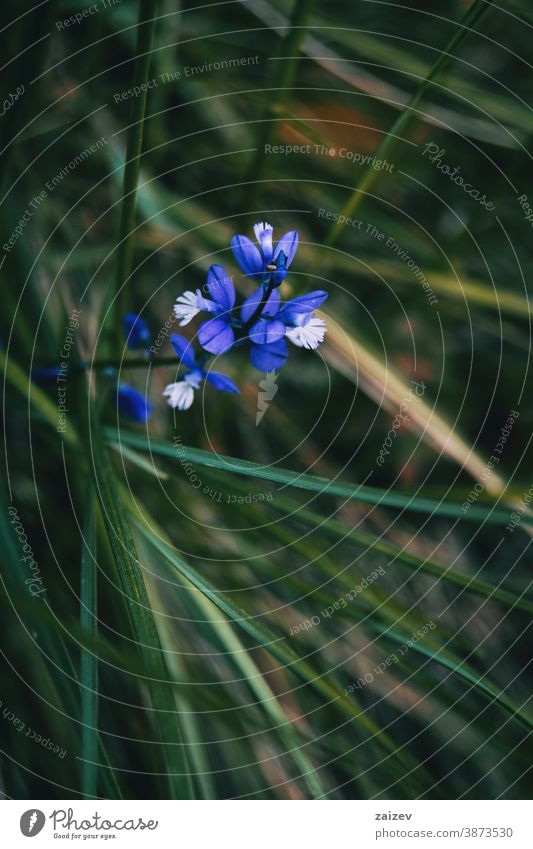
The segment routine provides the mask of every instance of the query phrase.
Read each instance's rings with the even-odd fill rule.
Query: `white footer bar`
[[[529,820],[530,803],[523,801],[337,801],[330,804],[326,801],[169,801],[165,800],[115,801],[9,801],[0,805],[1,844],[6,847],[30,846],[39,847],[70,845],[169,847],[231,847],[236,849],[287,849],[294,847],[329,849],[333,846],[343,849],[366,849],[370,847],[405,847],[409,849],[494,847],[498,849],[531,849],[533,845],[533,828]],[[27,842],[34,837],[35,843]]]

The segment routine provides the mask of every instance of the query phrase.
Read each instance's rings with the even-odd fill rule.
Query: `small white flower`
[[[186,380],[182,380],[175,383],[169,384],[165,389],[163,394],[167,399],[169,405],[180,410],[185,410],[190,408],[194,399],[194,388]]]
[[[180,326],[184,326],[190,322],[200,311],[201,308],[198,303],[198,296],[192,291],[187,291],[179,296],[174,306],[174,313],[177,318],[182,320],[179,323]]]
[[[305,324],[295,327],[287,328],[286,335],[295,346],[311,349],[315,349],[323,342],[325,333],[327,329],[325,322],[321,318],[312,317]]]

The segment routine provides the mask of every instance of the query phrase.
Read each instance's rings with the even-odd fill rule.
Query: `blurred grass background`
[[[1,779],[3,796],[19,798],[527,798],[531,765],[530,526],[526,509],[512,534],[504,528],[531,486],[530,315],[531,231],[519,198],[532,196],[529,144],[533,120],[529,103],[532,15],[526,0],[504,4],[343,2],[282,4],[263,0],[203,4],[100,2],[78,22],[63,23],[89,5],[47,0],[35,15],[9,0],[4,4],[1,228],[3,301],[0,319],[4,381],[4,469],[1,506],[3,687],[0,696]],[[325,287],[328,336],[318,356],[293,348],[267,413],[256,427],[260,376],[237,351],[223,365],[243,389],[240,397],[207,394],[187,413],[173,415],[160,396],[176,367],[127,368],[128,353],[112,329],[124,308],[141,313],[157,337],[181,291],[202,286],[212,261],[236,272],[228,240],[261,219],[301,235],[284,296]],[[147,430],[118,419],[109,393],[114,378],[96,369],[85,379],[71,364],[92,358],[122,361],[120,378],[148,393],[156,409]],[[67,378],[67,433],[57,433],[57,389],[29,382],[30,369],[59,361],[72,309],[81,311]],[[375,461],[413,380],[425,387],[381,466]],[[16,509],[47,592],[34,598],[8,505]],[[495,206],[488,211],[430,161],[427,144]],[[519,412],[496,468],[486,471],[511,411]],[[378,578],[329,616],[320,615],[380,568]],[[150,81],[143,121],[141,99],[124,95],[139,76]],[[309,145],[310,153],[265,153],[264,145]],[[435,626],[392,663],[394,652],[429,622]],[[408,260],[417,264],[435,295],[432,304]],[[460,508],[480,479],[484,483],[469,512]],[[378,171],[360,161],[375,154],[391,167]],[[362,225],[335,227],[335,217],[346,212]],[[11,247],[8,242],[28,208],[32,213]],[[296,632],[296,626],[318,616],[320,623]],[[214,465],[213,453],[237,459]],[[241,295],[250,283],[235,277]]]

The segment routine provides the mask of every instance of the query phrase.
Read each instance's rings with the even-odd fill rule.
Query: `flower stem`
[[[122,370],[135,368],[160,367],[179,364],[179,358],[175,354],[158,358],[141,357],[129,358],[108,358],[85,360],[72,363],[71,367],[74,373],[81,373],[88,370],[95,371],[101,371],[107,369],[118,369]],[[248,320],[242,325],[240,338],[235,342],[235,347],[246,341],[250,329],[262,313],[275,286],[271,281],[264,288],[263,294],[260,302]],[[56,367],[59,363],[50,361],[41,364],[36,368],[45,368]],[[206,362],[211,357],[208,355],[203,358],[202,362]]]
[[[253,184],[251,204],[253,209],[255,197],[266,166],[265,145],[269,144],[275,136],[277,124],[276,118],[280,115],[289,93],[298,65],[300,49],[307,33],[308,21],[314,0],[295,0],[294,8],[285,37],[281,40],[275,73],[272,87],[276,93],[276,101],[272,103],[272,91],[265,92],[265,104],[263,110],[261,127],[257,150],[250,169],[249,179]]]
[[[89,371],[102,371],[106,369],[116,369],[123,370],[133,368],[139,368],[156,367],[174,365],[179,361],[176,354],[154,359],[144,357],[126,358],[107,358],[88,360],[81,360],[73,363],[69,366],[74,374]],[[36,368],[49,368],[58,367],[58,363],[47,361]]]
[[[250,317],[243,325],[241,329],[242,339],[246,338],[250,329],[262,313],[274,288],[273,282],[269,282],[265,288],[260,302]]]
[[[127,307],[127,282],[132,272],[134,249],[134,232],[136,216],[138,179],[140,170],[140,160],[143,142],[149,76],[151,64],[153,40],[157,16],[157,0],[139,0],[139,9],[136,54],[133,85],[141,88],[141,93],[132,100],[126,150],[119,236],[115,274],[114,299],[111,315],[116,336],[122,339],[121,318]]]

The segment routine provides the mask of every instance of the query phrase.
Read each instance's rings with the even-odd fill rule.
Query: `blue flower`
[[[60,373],[61,370],[59,366],[48,366],[46,367],[38,368],[31,371],[31,376],[34,381],[38,383],[44,383],[55,382]]]
[[[329,295],[324,291],[317,290],[292,299],[282,304],[277,290],[273,290],[260,316],[250,329],[249,338],[251,343],[250,359],[256,369],[266,372],[276,370],[283,365],[288,355],[287,337],[295,346],[315,350],[323,340],[326,329],[325,322],[314,315],[314,310],[318,308]],[[241,310],[241,315],[245,321],[252,315],[262,296],[261,286],[247,300]]]
[[[189,291],[178,297],[174,309],[175,315],[181,319],[180,326],[186,325],[200,312],[207,312],[214,316],[202,324],[199,329],[198,336],[199,342],[206,351],[215,354],[223,354],[231,348],[235,340],[234,326],[236,322],[232,312],[235,302],[236,295],[232,280],[221,265],[213,264],[208,271],[206,288],[212,299],[205,298],[199,289],[195,292]]]
[[[127,347],[133,350],[143,349],[147,352],[149,346],[151,341],[151,334],[147,324],[140,316],[131,312],[125,315],[123,319],[123,329]]]
[[[282,283],[293,260],[298,246],[298,231],[289,231],[282,236],[274,248],[273,243],[273,229],[271,225],[265,222],[260,222],[254,225],[254,231],[259,248],[247,237],[239,234],[234,236],[231,241],[231,247],[235,258],[241,270],[245,275],[265,283],[269,282],[276,287]]]
[[[129,385],[121,384],[115,392],[115,398],[118,409],[121,414],[132,421],[140,423],[146,423],[152,414],[153,406],[147,397]]]
[[[183,336],[176,334],[171,334],[170,341],[182,364],[188,369],[182,378],[176,382],[168,385],[165,389],[163,394],[167,399],[170,406],[183,410],[190,408],[194,399],[194,391],[199,388],[201,383],[204,379],[218,390],[239,394],[239,390],[234,381],[225,375],[217,372],[207,371],[203,362],[197,363],[195,354],[188,340]]]

